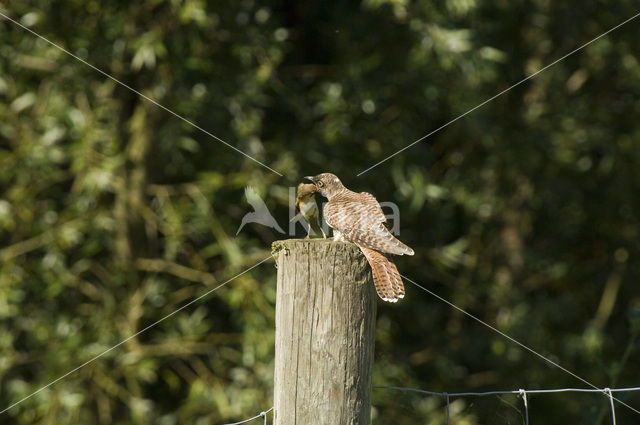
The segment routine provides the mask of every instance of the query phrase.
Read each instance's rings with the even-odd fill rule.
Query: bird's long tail
[[[369,248],[359,247],[367,259],[372,269],[374,284],[379,297],[385,301],[391,302],[395,302],[404,297],[405,292],[403,282],[399,273],[389,254],[386,254]]]

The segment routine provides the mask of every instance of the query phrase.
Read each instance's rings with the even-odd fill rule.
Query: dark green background
[[[6,20],[0,27],[0,410],[269,255],[271,242],[283,235],[255,224],[234,235],[248,207],[243,189],[250,184],[262,195],[282,227],[287,226],[289,188],[308,175],[331,170],[352,190],[373,192],[381,201],[395,201],[401,209],[401,239],[415,249],[416,256],[396,260],[401,272],[600,387],[639,386],[640,276],[639,216],[640,162],[640,19],[631,22],[360,177],[358,173],[635,14],[640,6],[634,1],[474,1],[419,2],[404,0],[331,1],[39,1],[3,1],[1,11],[282,173],[279,177]],[[216,424],[248,417],[272,406],[275,270],[270,261],[0,416],[0,424]],[[375,385],[403,385],[448,392],[573,387],[586,386],[408,283],[406,299],[394,306],[379,302],[374,377]],[[607,399],[599,394],[549,394],[529,397],[531,423],[605,424],[610,422]],[[373,424],[445,424],[442,398],[375,389]],[[522,402],[513,396],[456,399],[451,407],[457,424],[522,423]],[[618,406],[618,423],[637,423],[639,416]],[[640,394],[618,393],[619,398],[640,409]]]

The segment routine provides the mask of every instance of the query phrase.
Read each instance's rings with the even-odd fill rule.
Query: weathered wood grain
[[[313,239],[277,241],[273,246],[277,255],[278,277],[276,317],[275,383],[274,388],[274,425],[368,425],[370,421],[370,398],[376,305],[376,296],[368,264],[358,248],[353,244],[326,240]]]

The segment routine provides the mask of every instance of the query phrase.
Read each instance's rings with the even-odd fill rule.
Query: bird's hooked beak
[[[309,180],[315,184],[315,176],[305,176],[304,178]]]

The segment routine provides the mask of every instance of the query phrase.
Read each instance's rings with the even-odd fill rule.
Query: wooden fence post
[[[370,425],[370,401],[376,306],[377,299],[368,263],[354,244],[320,239],[276,241],[272,246],[277,255],[276,347],[275,352],[274,401],[274,425]]]

